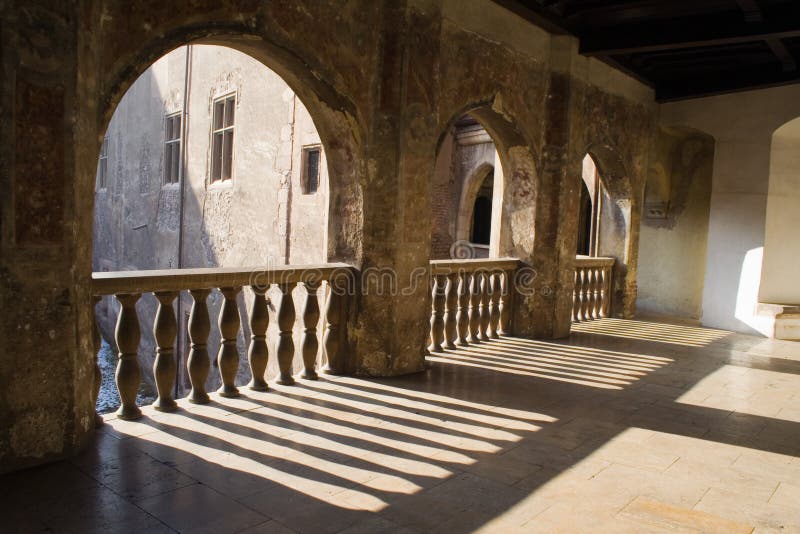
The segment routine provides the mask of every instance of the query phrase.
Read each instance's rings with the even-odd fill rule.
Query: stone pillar
[[[422,80],[435,80],[438,74],[438,51],[441,20],[433,3],[424,12],[400,2],[387,2],[383,8],[381,57],[378,62],[381,83],[374,114],[369,128],[370,164],[364,186],[364,220],[362,280],[357,322],[349,327],[355,339],[358,359],[356,372],[371,375],[395,375],[424,370],[431,306],[429,263],[431,246],[430,211],[430,178],[438,135],[436,102],[438,89],[436,83],[418,83]]]
[[[514,249],[525,264],[510,282],[509,289],[515,291],[513,312],[514,335],[545,339],[565,337],[570,331],[573,291],[576,232],[578,217],[578,190],[583,147],[579,147],[575,141],[581,137],[574,130],[574,117],[581,113],[580,102],[570,71],[575,52],[576,40],[571,37],[554,37],[552,41],[552,62],[544,111],[545,123],[541,125],[543,140],[536,177],[536,169],[530,168],[523,150],[509,149],[508,156],[513,172],[506,185],[505,202],[509,211],[525,211],[530,202],[531,184],[535,182],[533,214],[529,224],[535,229],[531,240],[522,235],[513,235],[517,230],[511,229]]]

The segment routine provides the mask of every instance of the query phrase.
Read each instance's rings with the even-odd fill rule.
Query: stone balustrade
[[[240,328],[240,318],[236,300],[243,287],[250,287],[255,296],[248,316],[251,335],[247,355],[252,377],[248,387],[259,392],[268,388],[265,376],[269,355],[266,337],[269,320],[267,290],[276,286],[280,294],[276,309],[276,320],[279,332],[275,351],[280,371],[277,382],[281,384],[293,384],[292,365],[296,356],[304,362],[303,379],[316,379],[320,344],[317,338],[320,310],[318,290],[323,282],[327,287],[324,309],[323,357],[327,362],[325,372],[341,373],[344,325],[340,324],[346,317],[347,297],[354,287],[355,268],[345,264],[325,264],[317,266],[287,266],[279,268],[225,268],[104,272],[93,273],[93,293],[96,298],[113,294],[120,305],[115,332],[119,355],[115,377],[121,405],[116,415],[123,419],[137,419],[142,415],[136,401],[142,374],[137,357],[140,339],[140,323],[135,306],[143,293],[153,293],[159,303],[152,330],[157,344],[153,372],[158,396],[153,405],[156,410],[171,411],[178,407],[173,396],[177,372],[174,348],[178,326],[172,304],[182,291],[187,291],[192,299],[188,328],[190,348],[186,366],[191,388],[188,399],[192,403],[206,403],[211,401],[205,386],[211,367],[207,346],[211,325],[207,300],[212,291],[218,290],[224,299],[217,319],[221,340],[216,359],[222,385],[217,393],[227,398],[240,395],[235,380],[239,363],[239,354],[236,343]],[[296,348],[293,338],[296,315],[292,292],[299,284],[305,289],[300,314],[303,342]],[[99,391],[99,379],[95,385],[95,399]],[[95,344],[99,346],[99,336],[95,336]]]
[[[614,258],[581,256],[576,256],[573,299],[572,322],[582,322],[609,316],[610,307],[612,272],[615,262]]]
[[[488,341],[510,333],[511,302],[514,273],[520,264],[519,260],[511,258],[496,259],[446,260],[430,261],[431,273],[432,307],[429,351],[434,352]]]

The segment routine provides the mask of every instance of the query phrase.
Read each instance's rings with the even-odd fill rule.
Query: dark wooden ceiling
[[[579,38],[581,54],[598,58],[623,70],[655,88],[657,100],[666,101],[800,82],[800,0],[494,0],[500,4],[551,32],[569,33]]]

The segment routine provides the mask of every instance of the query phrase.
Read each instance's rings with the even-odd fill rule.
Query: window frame
[[[107,177],[108,179],[108,142],[109,138],[107,134],[103,139],[101,146],[99,160],[98,159],[97,182],[97,191],[106,191],[108,184]]]
[[[323,150],[321,144],[314,144],[312,145],[307,145],[302,147],[301,154],[301,190],[303,195],[312,195],[318,193],[321,187],[321,182],[323,159]],[[310,190],[309,185],[309,154],[313,152],[318,152],[318,157],[316,177],[316,182],[314,190]]]
[[[182,178],[183,164],[181,156],[183,125],[183,111],[179,111],[165,115],[164,126],[164,163],[162,177],[162,186],[166,186],[174,184],[179,184]],[[177,157],[177,174],[172,180],[171,169],[172,157]],[[173,137],[168,139],[167,132],[167,126],[170,121],[173,122]],[[175,119],[179,119],[179,126],[177,130],[177,137],[175,137],[174,123]]]
[[[236,110],[238,103],[237,92],[230,92],[214,98],[212,102],[211,111],[210,134],[209,153],[210,151],[208,174],[208,183],[212,185],[232,184],[234,178],[235,160],[235,128]],[[215,165],[216,161],[215,146],[215,139],[218,135],[221,139],[221,149],[219,167],[219,176],[215,178]],[[226,161],[225,156],[225,141],[226,133],[230,133],[230,155],[228,161],[230,170],[227,179],[225,176]],[[217,106],[222,103],[223,115],[220,128],[216,128],[216,114]],[[231,107],[233,111],[233,118],[228,126],[226,126],[227,118],[226,110],[229,108],[224,104],[229,100],[232,102]]]

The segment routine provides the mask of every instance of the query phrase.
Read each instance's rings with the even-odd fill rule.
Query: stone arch
[[[302,101],[312,118],[325,148],[330,186],[327,252],[327,261],[343,261],[360,264],[362,257],[363,215],[361,139],[365,138],[354,103],[311,70],[310,63],[290,50],[241,25],[210,23],[176,28],[141,46],[122,54],[99,96],[96,154],[112,115],[127,90],[140,75],[156,60],[177,47],[186,44],[206,44],[229,47],[252,57],[280,76]]]
[[[499,107],[493,100],[465,105],[448,113],[449,118],[441,127],[434,154],[435,161],[448,134],[459,119],[466,115],[473,117],[486,131],[493,141],[496,152],[496,163],[493,167],[494,173],[494,184],[492,218],[492,236],[489,254],[493,257],[509,256],[528,257],[533,252],[533,232],[535,209],[535,183],[537,176],[535,160],[531,146],[525,139],[509,113],[498,111]],[[471,187],[480,187],[481,174],[479,166],[470,173]],[[472,208],[462,209],[470,193],[466,190],[459,198],[459,215],[465,212],[470,213]],[[454,226],[454,236],[462,235],[463,227],[469,235],[469,224],[463,225],[463,219]]]
[[[714,137],[704,131],[681,125],[659,126],[652,138],[644,191],[644,202],[641,221],[637,271],[637,312],[701,319],[703,312],[703,296],[707,266],[716,261],[707,257],[708,235],[715,142]],[[670,272],[681,272],[681,277],[669,276]]]
[[[611,312],[614,316],[625,317],[632,317],[635,309],[636,291],[636,277],[635,268],[631,269],[631,264],[635,265],[635,239],[632,218],[634,211],[631,179],[620,151],[614,147],[604,144],[591,144],[585,152],[596,168],[598,179],[597,205],[592,208],[597,226],[595,250],[597,256],[612,257],[616,260],[612,283]]]

